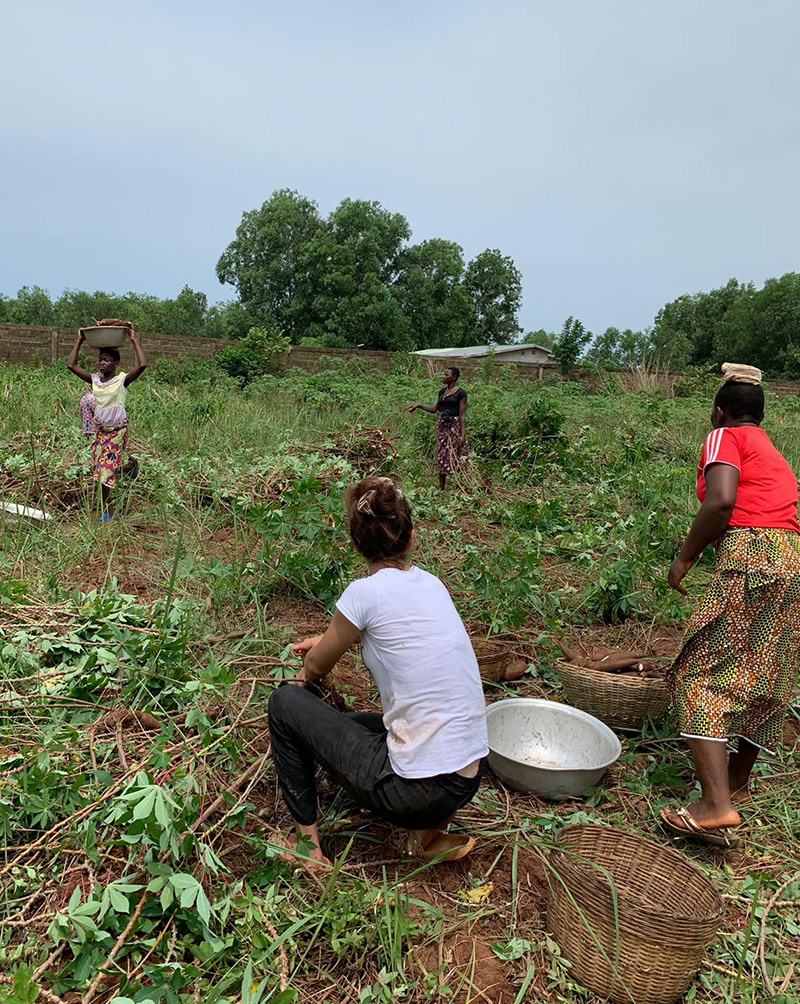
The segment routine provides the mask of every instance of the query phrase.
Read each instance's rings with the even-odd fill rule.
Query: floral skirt
[[[437,466],[440,475],[448,475],[456,472],[466,465],[468,457],[468,448],[466,442],[461,445],[460,418],[444,418],[440,414],[437,418],[436,448]]]
[[[95,481],[110,488],[114,487],[117,475],[121,472],[128,441],[128,421],[117,427],[96,426],[95,438],[92,450],[93,476]]]
[[[792,531],[758,528],[727,530],[717,545],[717,560],[711,583],[690,619],[683,646],[667,677],[667,685],[678,716],[682,736],[723,741],[737,735],[772,753],[781,742],[784,714],[800,664],[800,536]]]

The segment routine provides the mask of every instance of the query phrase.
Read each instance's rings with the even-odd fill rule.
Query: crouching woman
[[[367,563],[368,575],[349,584],[338,601],[332,621],[324,635],[304,640],[292,648],[304,663],[297,680],[274,691],[268,705],[273,757],[280,786],[298,834],[310,847],[310,858],[325,863],[318,834],[315,770],[318,763],[360,804],[385,821],[411,831],[410,847],[427,860],[454,860],[464,856],[474,847],[474,839],[444,832],[456,812],[472,800],[478,790],[488,750],[484,698],[477,663],[467,632],[442,581],[410,562],[413,528],[409,502],[388,478],[369,477],[349,490],[346,501],[351,541]],[[378,686],[383,713],[339,713],[304,687],[325,677],[349,648],[360,641],[363,660]]]

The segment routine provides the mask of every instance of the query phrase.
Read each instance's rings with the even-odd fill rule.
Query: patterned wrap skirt
[[[436,450],[437,465],[440,476],[454,474],[465,466],[468,459],[468,447],[465,441],[462,446],[461,440],[460,421],[459,417],[449,418],[437,415]]]
[[[800,663],[800,535],[788,530],[758,528],[728,529],[719,540],[713,579],[690,619],[681,651],[668,673],[667,684],[683,737],[725,741],[737,735],[772,753],[781,742],[783,719]]]
[[[124,462],[124,455],[127,448],[128,438],[128,424],[126,420],[122,425],[114,427],[96,425],[95,438],[92,450],[93,476],[95,481],[110,488],[114,487],[116,478],[121,472]]]

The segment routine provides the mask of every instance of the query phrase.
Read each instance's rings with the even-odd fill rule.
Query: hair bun
[[[755,367],[743,364],[724,362],[721,368],[724,382],[734,382],[758,385],[762,383],[762,371]]]

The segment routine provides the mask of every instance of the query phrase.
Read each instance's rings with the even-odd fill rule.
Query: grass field
[[[480,650],[523,657],[530,668],[516,684],[487,685],[487,696],[560,696],[553,668],[558,638],[634,646],[677,643],[690,606],[666,588],[665,573],[695,510],[692,473],[708,421],[710,389],[688,384],[667,400],[652,389],[622,395],[612,378],[592,397],[579,385],[478,378],[468,385],[471,468],[451,493],[436,491],[432,416],[405,414],[407,403],[432,402],[438,385],[401,362],[389,376],[352,364],[258,380],[244,389],[204,365],[155,367],[128,395],[133,443],[142,477],[117,493],[121,519],[99,525],[88,490],[88,451],[76,413],[82,386],[63,369],[0,369],[1,498],[45,508],[55,517],[45,528],[8,523],[0,531],[0,824],[5,850],[0,866],[0,1001],[213,1002],[572,1002],[596,1000],[576,983],[545,929],[547,849],[563,824],[593,820],[666,841],[655,822],[659,809],[691,797],[690,762],[668,723],[626,737],[620,762],[586,799],[554,806],[504,789],[491,775],[457,822],[478,836],[478,848],[467,861],[430,868],[403,856],[402,836],[360,814],[333,789],[323,787],[321,829],[336,872],[318,881],[279,858],[271,841],[288,826],[270,760],[265,705],[275,682],[297,670],[286,645],[323,627],[331,604],[350,578],[363,572],[342,527],[341,497],[344,486],[370,471],[396,476],[416,513],[416,561],[444,579]],[[746,812],[743,843],[735,852],[685,847],[685,852],[726,898],[724,927],[687,999],[706,1002],[800,1001],[799,826],[800,713],[789,713],[780,758],[757,765],[755,804]],[[343,708],[375,709],[377,692],[354,654],[333,673],[328,699]],[[765,426],[797,471],[800,467],[800,406],[793,398],[770,401]],[[708,575],[708,556],[689,581],[696,597]]]

